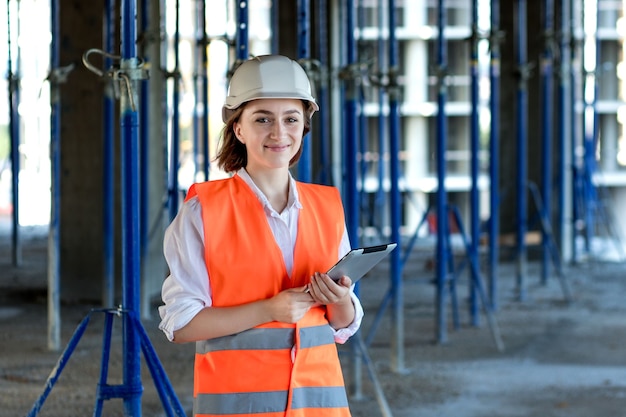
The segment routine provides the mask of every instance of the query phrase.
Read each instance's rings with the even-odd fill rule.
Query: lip
[[[265,145],[265,149],[266,147],[267,149],[275,152],[280,152],[289,149],[291,145],[287,144],[283,144],[285,145]]]

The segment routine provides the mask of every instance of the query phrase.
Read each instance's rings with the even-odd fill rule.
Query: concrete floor
[[[626,264],[622,262],[587,262],[565,266],[564,275],[573,292],[573,302],[566,304],[558,278],[551,276],[546,286],[538,284],[539,265],[529,261],[527,281],[528,300],[521,302],[515,298],[515,266],[505,258],[500,266],[498,308],[495,318],[505,349],[498,352],[490,327],[481,313],[479,327],[471,326],[467,309],[467,273],[459,277],[460,328],[454,329],[448,321],[447,344],[435,343],[435,309],[431,250],[422,248],[413,254],[404,271],[404,314],[403,373],[392,369],[392,358],[398,350],[391,348],[394,326],[387,308],[373,335],[368,350],[374,377],[368,375],[368,367],[362,363],[354,373],[355,342],[340,347],[354,417],[376,416],[417,417],[520,417],[532,416],[553,417],[626,416]],[[23,265],[17,268],[11,265],[10,238],[5,227],[0,233],[0,417],[26,415],[42,392],[46,380],[61,354],[47,350],[46,261],[46,229],[35,228],[28,231],[24,242]],[[89,326],[38,415],[56,417],[92,415],[102,361],[101,356],[103,327],[100,315],[94,314]],[[193,346],[169,344],[156,328],[158,322],[156,318],[142,322],[181,402],[190,416],[191,403]],[[389,286],[387,266],[383,264],[362,280],[360,295],[367,312],[361,337],[367,338],[372,330],[372,322]],[[95,305],[63,305],[62,343],[64,348],[78,324]],[[143,416],[165,415],[145,362],[142,371],[144,390],[142,398]],[[121,382],[121,326],[115,324],[109,361],[109,385]],[[124,416],[121,399],[105,401],[104,416]],[[378,396],[373,381],[378,381],[383,396]]]

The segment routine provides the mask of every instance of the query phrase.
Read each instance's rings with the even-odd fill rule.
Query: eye
[[[256,119],[257,124],[258,123],[265,124],[270,122],[269,118],[265,117],[260,117]]]
[[[300,120],[298,118],[294,117],[288,117],[287,120],[288,123],[296,123]]]

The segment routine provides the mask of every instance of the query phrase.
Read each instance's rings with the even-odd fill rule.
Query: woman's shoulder
[[[201,194],[209,193],[213,193],[228,186],[232,183],[233,177],[219,179],[207,181],[192,184],[189,189],[187,195],[187,199],[195,196]]]
[[[340,200],[341,199],[339,191],[336,187],[332,186],[319,184],[299,182],[297,180],[296,185],[297,183],[298,192],[300,196],[309,196],[313,197],[317,196],[326,199],[330,199],[332,198]]]

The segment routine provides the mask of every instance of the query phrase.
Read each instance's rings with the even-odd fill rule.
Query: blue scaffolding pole
[[[543,22],[544,38],[544,48],[541,59],[541,107],[542,111],[541,128],[542,149],[541,156],[542,173],[541,178],[541,195],[543,202],[544,216],[549,219],[551,214],[553,185],[552,164],[553,154],[552,150],[553,132],[553,96],[554,92],[553,69],[554,25],[554,0],[544,0]],[[552,237],[547,230],[542,228],[542,236],[541,251],[542,255],[541,284],[547,284],[551,251],[550,245]]]
[[[303,63],[310,58],[310,4],[310,0],[297,0],[297,59]],[[302,153],[297,165],[298,175],[298,180],[305,182],[311,182],[312,174],[312,157],[311,134],[309,131],[302,141]],[[305,64],[305,68],[309,66]]]
[[[173,79],[172,102],[171,139],[169,150],[170,154],[169,163],[169,220],[173,220],[177,213],[179,208],[179,184],[178,177],[180,153],[180,127],[179,123],[180,117],[180,111],[179,107],[180,95],[179,53],[180,47],[180,1],[176,0],[175,5],[175,29],[173,42],[174,56],[174,68],[171,76]]]
[[[238,3],[237,16],[237,25],[236,48],[236,57],[239,62],[246,61],[249,57],[249,38],[248,31],[249,15],[248,2],[243,1]]]
[[[557,226],[558,242],[562,248],[566,238],[565,232],[566,218],[566,173],[567,137],[575,135],[571,129],[571,123],[572,111],[575,101],[570,100],[572,86],[570,77],[571,65],[571,55],[570,44],[572,40],[570,24],[571,16],[571,0],[560,0],[559,3],[561,28],[560,29],[560,42],[559,46],[560,56],[560,60],[557,109],[558,109],[558,133],[557,144],[558,148],[557,171],[558,175],[557,190],[557,207],[562,208],[557,213]]]
[[[210,162],[209,155],[209,136],[208,131],[209,127],[208,82],[208,55],[207,51],[208,39],[206,32],[206,4],[204,0],[198,0],[196,3],[196,43],[194,59],[195,65],[194,83],[193,83],[195,102],[193,117],[193,149],[195,169],[195,174],[202,170],[205,180],[209,179]]]
[[[518,68],[518,83],[516,97],[516,163],[517,167],[516,184],[516,191],[517,195],[516,204],[517,211],[516,216],[517,227],[516,246],[517,250],[516,257],[516,268],[517,298],[522,301],[526,299],[527,254],[526,239],[528,223],[527,206],[527,124],[528,120],[527,109],[528,99],[527,84],[529,73],[527,58],[527,9],[526,0],[517,0],[515,4],[515,15],[517,24],[514,35],[516,48],[515,55]]]
[[[491,0],[491,25],[490,48],[491,52],[489,73],[490,77],[490,139],[489,144],[490,164],[489,168],[490,186],[490,193],[489,204],[490,210],[489,233],[489,278],[488,289],[491,307],[494,311],[498,309],[498,276],[499,256],[500,202],[500,165],[500,78],[501,42],[502,36],[500,30],[500,0]]]
[[[399,60],[398,43],[396,35],[396,0],[388,0],[388,7],[389,30],[388,51],[389,79],[390,88],[389,93],[389,114],[388,118],[389,138],[390,184],[390,215],[391,241],[397,243],[401,247],[400,227],[401,223],[401,202],[399,186],[400,176],[400,165],[399,161],[400,145],[400,99],[398,82],[399,68]],[[401,255],[401,250],[393,250],[390,255],[390,274],[393,304],[391,350],[392,369],[396,372],[401,373],[406,372],[404,353],[404,310],[402,272],[400,259]]]
[[[140,195],[139,199],[140,215],[139,237],[140,241],[140,259],[141,271],[145,270],[145,266],[148,261],[149,235],[149,214],[150,168],[151,164],[150,157],[150,122],[149,82],[147,78],[139,81],[139,165],[140,169],[139,176],[139,185]],[[141,0],[140,14],[138,18],[141,32],[141,36],[144,40],[143,44],[144,50],[142,51],[143,61],[143,65],[150,65],[147,57],[150,55],[145,53],[150,38],[147,34],[149,27],[150,0]],[[149,301],[142,304],[143,316],[150,317]],[[115,304],[104,304],[104,307],[110,307]]]
[[[103,152],[102,156],[103,172],[102,184],[103,192],[103,221],[102,225],[103,237],[103,291],[102,304],[109,307],[114,305],[114,276],[115,272],[114,233],[115,214],[114,203],[114,151],[115,147],[114,136],[114,95],[112,82],[105,85],[103,104]],[[116,2],[112,0],[105,1],[103,22],[104,30],[104,50],[108,53],[113,53],[116,34],[116,22],[115,15]],[[105,55],[103,62],[103,71],[107,71],[112,65],[112,60],[110,56]]]
[[[61,329],[60,304],[60,197],[61,189],[60,185],[61,175],[60,143],[61,139],[60,128],[60,113],[61,109],[59,84],[62,80],[52,74],[58,74],[60,59],[60,46],[58,41],[60,28],[59,15],[59,5],[57,1],[53,0],[50,6],[52,36],[50,50],[50,82],[51,111],[50,150],[51,180],[51,210],[48,241],[48,347],[51,351],[60,349]]]
[[[332,175],[330,175],[331,165],[329,138],[330,120],[329,116],[328,55],[328,37],[327,0],[319,0],[317,3],[316,16],[317,28],[318,32],[316,50],[319,63],[319,74],[317,86],[317,97],[320,109],[317,117],[319,121],[318,128],[320,167],[317,178],[319,183],[324,184],[332,184]]]
[[[346,221],[346,226],[352,247],[358,247],[360,242],[359,233],[360,211],[357,168],[357,154],[358,150],[357,135],[358,130],[357,109],[357,88],[354,76],[353,69],[358,63],[356,42],[354,38],[355,20],[355,4],[353,0],[346,0],[343,12],[345,36],[345,69],[343,95],[343,119],[344,137],[342,153],[344,163],[343,190],[344,206]],[[352,396],[357,399],[362,399],[361,355],[353,355],[354,392]],[[354,291],[358,294],[361,284],[357,283]],[[357,332],[355,340],[361,337]]]
[[[447,196],[445,188],[446,167],[445,154],[447,146],[447,132],[445,108],[447,99],[447,89],[445,77],[447,69],[447,51],[444,33],[447,17],[445,0],[437,0],[437,23],[438,33],[436,49],[436,58],[438,77],[436,130],[437,143],[435,152],[437,168],[436,216],[437,220],[436,249],[436,330],[435,338],[438,343],[446,343],[448,338],[447,334],[446,313],[446,288],[449,283],[447,267],[451,254],[447,242],[448,229]]]
[[[478,46],[480,38],[478,27],[478,0],[472,0],[472,30],[470,60],[470,75],[471,79],[470,92],[471,103],[470,126],[470,176],[471,180],[470,197],[470,243],[468,256],[478,262],[479,252],[480,218],[479,195],[478,185],[480,144],[479,119],[479,81]],[[477,291],[474,284],[480,278],[473,269],[470,272],[471,276],[470,285],[470,317],[472,325],[479,326],[479,321],[477,297]]]
[[[12,18],[11,8],[13,2],[16,10],[13,16],[19,16],[19,1],[13,1],[7,0],[7,24],[8,60],[7,64],[8,76],[8,103],[10,111],[9,116],[10,153],[12,182],[12,262],[14,266],[20,266],[22,261],[22,250],[19,215],[19,177],[21,164],[19,150],[20,140],[20,119],[18,109],[20,100],[19,49],[18,42],[14,42],[16,54],[15,64],[16,70],[13,71],[14,64],[13,59],[13,36],[16,40],[19,37],[19,19]],[[17,24],[18,28],[15,35],[10,31],[13,24]]]
[[[139,206],[138,201],[139,192],[138,139],[138,110],[132,102],[134,98],[134,82],[129,79],[125,94],[121,95],[120,100],[121,183],[122,267],[122,304],[129,313],[136,314],[139,310],[140,286]],[[124,371],[123,376],[123,385],[129,390],[124,395],[124,407],[127,415],[140,415],[142,387],[139,354],[139,338],[130,320],[131,314],[126,314],[124,325],[123,350]],[[120,69],[129,70],[137,68],[138,62],[136,51],[136,3],[129,0],[123,0],[121,6],[121,52]]]
[[[378,136],[377,190],[375,194],[373,214],[378,210],[382,211],[385,205],[385,192],[384,188],[385,168],[385,161],[387,134],[389,130],[387,123],[387,117],[384,110],[388,97],[387,92],[385,88],[378,88],[378,115],[377,120]],[[377,41],[378,57],[377,55],[379,83],[382,83],[383,74],[388,73],[388,68],[386,62],[388,55],[384,33],[384,29],[389,22],[386,18],[386,6],[384,1],[380,0],[377,7],[378,13],[378,37]],[[382,216],[378,215],[379,223],[377,226],[382,236],[383,222]]]

